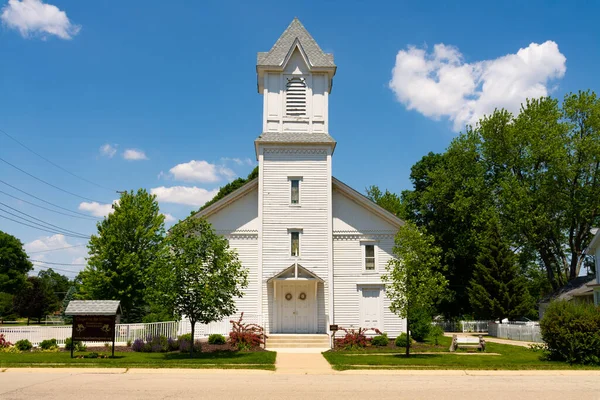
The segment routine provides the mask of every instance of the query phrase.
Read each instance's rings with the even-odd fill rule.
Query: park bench
[[[481,351],[485,351],[485,347],[486,343],[481,334],[477,337],[471,336],[459,336],[453,335],[449,351],[453,352],[459,348],[476,348]]]

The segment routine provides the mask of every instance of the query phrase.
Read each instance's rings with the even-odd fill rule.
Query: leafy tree
[[[208,207],[229,194],[233,192],[247,183],[257,178],[259,170],[256,166],[246,178],[238,178],[220,188],[218,193],[210,200],[207,202],[199,209],[200,211]],[[196,213],[194,210],[192,213],[192,215]]]
[[[26,252],[24,251],[22,242],[15,237],[0,230],[0,292],[11,294],[16,294],[26,284],[27,274],[33,267],[32,263],[28,259]]]
[[[408,221],[398,232],[395,238],[395,245],[393,249],[394,258],[389,261],[386,267],[386,272],[382,278],[386,285],[386,294],[391,301],[390,310],[402,318],[406,318],[406,332],[408,339],[406,343],[406,355],[410,356],[410,330],[411,310],[425,309],[436,303],[446,289],[447,281],[441,273],[441,249],[435,245],[432,237],[412,223]]]
[[[192,329],[191,336],[194,337],[196,322],[207,324],[233,314],[236,310],[235,298],[243,296],[243,290],[247,285],[247,271],[242,266],[235,251],[229,249],[228,241],[223,237],[216,234],[208,222],[199,218],[188,218],[173,227],[166,239],[166,245],[163,249],[160,256],[153,265],[151,273],[147,274],[149,293],[155,303],[163,305],[167,310],[173,310],[178,317],[185,316],[190,320]],[[194,346],[190,346],[190,356],[192,356]]]
[[[136,192],[123,192],[118,203],[113,205],[114,211],[98,224],[98,234],[92,236],[88,245],[89,257],[86,268],[80,274],[81,282],[78,297],[86,299],[111,300],[120,300],[123,313],[123,322],[140,322],[148,307],[145,301],[146,279],[149,266],[156,260],[164,235],[164,216],[160,213],[158,204],[154,195],[150,195],[146,190],[141,189]]]
[[[521,274],[517,262],[517,257],[510,248],[509,244],[504,241],[496,224],[492,224],[483,239],[482,250],[478,257],[468,292],[470,301],[475,313],[476,318],[489,320],[506,318],[513,319],[529,314],[534,305],[527,289],[527,283],[525,277]]]
[[[26,284],[22,290],[14,296],[14,302],[15,309],[21,317],[27,317],[27,326],[30,322],[30,319],[35,318],[40,323],[42,318],[49,312],[53,310],[52,309],[54,295],[49,286],[41,279],[31,275],[27,280]]]
[[[14,300],[14,296],[8,293],[0,292],[0,325],[5,320],[9,319],[14,313],[14,306],[13,304]]]
[[[75,299],[75,294],[76,296],[77,291],[76,287],[73,285],[68,288],[68,289],[61,303],[61,315],[65,323],[71,323],[72,321],[72,316],[69,316],[65,315],[65,311],[70,301]]]
[[[50,268],[45,270],[41,270],[38,274],[39,277],[49,289],[52,296],[49,300],[51,303],[49,307],[50,312],[58,311],[61,307],[62,301],[67,293],[71,285],[69,278],[54,271],[54,270]]]
[[[366,189],[367,197],[381,207],[385,209],[396,216],[401,218],[403,213],[403,209],[400,197],[397,194],[393,193],[386,189],[384,193],[382,193],[378,186],[373,185]]]

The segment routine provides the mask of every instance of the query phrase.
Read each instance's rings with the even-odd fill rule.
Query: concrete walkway
[[[296,353],[278,352],[275,365],[276,367],[276,374],[311,374],[322,375],[333,374],[334,372],[330,365],[321,353]]]
[[[484,333],[475,333],[447,332],[443,335],[451,337],[455,334],[459,336],[473,336],[478,337],[480,334],[485,336],[484,338],[486,342],[504,344],[519,346],[524,347],[528,347],[533,344],[540,344],[542,343],[531,342],[497,338],[488,336]]]

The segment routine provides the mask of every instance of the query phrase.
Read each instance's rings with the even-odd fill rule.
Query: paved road
[[[517,372],[487,375],[483,371],[468,373],[463,371],[383,372],[376,371],[368,374],[352,371],[341,373],[318,375],[280,375],[262,371],[175,371],[167,370],[145,371],[135,370],[125,371],[55,370],[40,371],[22,370],[9,370],[0,374],[0,400],[30,399],[104,399],[108,400],[133,399],[255,399],[259,400],[278,399],[329,399],[359,400],[370,399],[475,399],[479,400],[508,399],[555,399],[600,400],[600,374],[596,372],[584,373],[545,373],[535,372],[524,376]]]

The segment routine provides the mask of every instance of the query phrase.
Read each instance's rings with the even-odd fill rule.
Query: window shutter
[[[306,116],[306,84],[304,78],[295,77],[288,79],[286,86],[286,115],[291,116]]]

